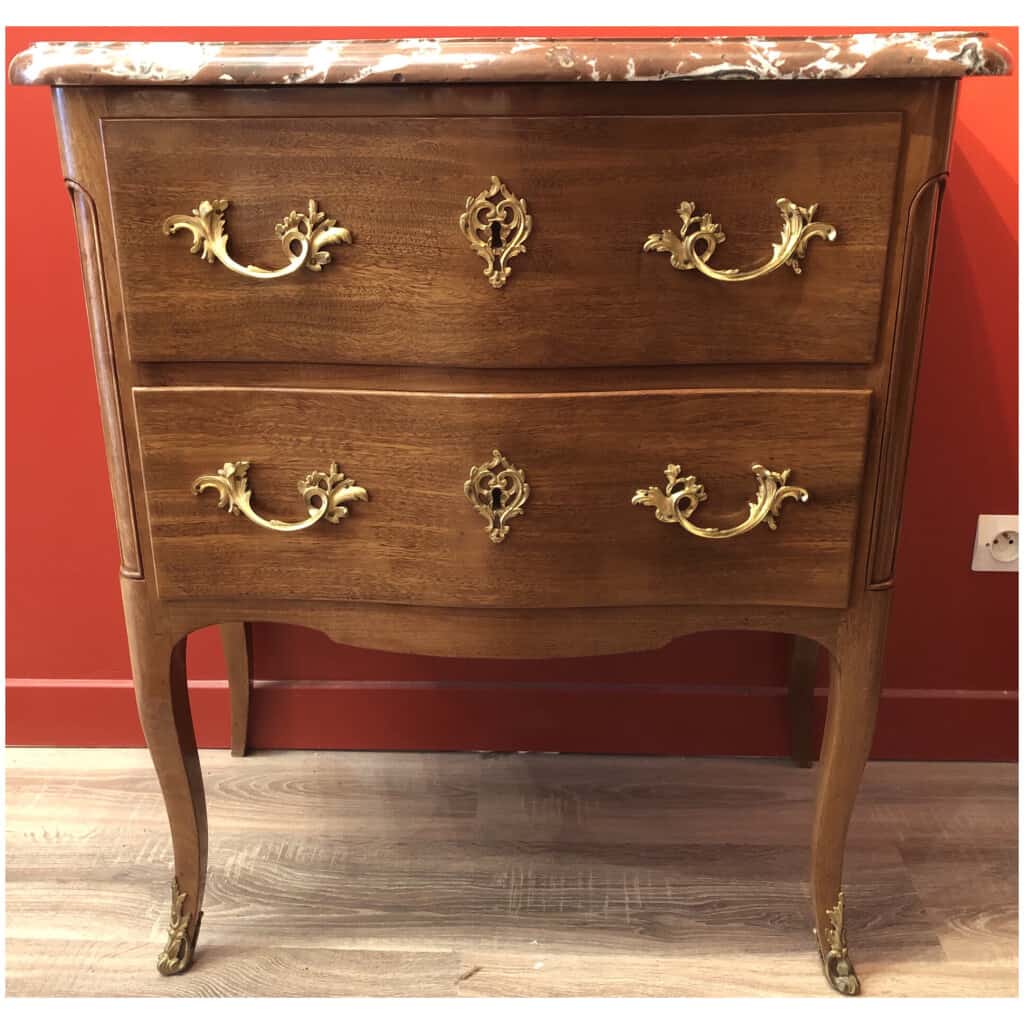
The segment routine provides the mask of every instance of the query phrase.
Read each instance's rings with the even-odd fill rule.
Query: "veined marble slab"
[[[11,83],[71,86],[125,85],[254,86],[520,82],[641,82],[665,80],[737,79],[772,80],[892,77],[959,77],[967,75],[1005,75],[1012,72],[1012,58],[1007,49],[984,34],[944,33],[900,33],[798,38],[726,37],[640,39],[551,39],[547,38],[351,40],[270,43],[144,42],[40,42],[14,56],[8,71]]]

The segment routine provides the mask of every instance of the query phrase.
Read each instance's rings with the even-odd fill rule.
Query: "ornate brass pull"
[[[475,251],[485,261],[484,274],[493,288],[498,289],[504,286],[512,270],[507,264],[513,257],[526,251],[525,242],[532,229],[532,218],[527,212],[526,201],[515,196],[497,176],[492,176],[490,187],[475,196],[466,197],[465,212],[460,216],[459,227]]]
[[[264,280],[288,276],[303,268],[319,272],[331,259],[331,254],[323,250],[322,246],[353,242],[351,232],[318,210],[315,200],[310,199],[307,213],[292,212],[274,228],[289,262],[283,268],[268,270],[254,265],[242,266],[227,253],[228,235],[225,230],[224,213],[230,202],[222,199],[214,202],[203,200],[191,215],[172,215],[164,221],[162,231],[169,236],[184,228],[192,232],[193,242],[190,250],[212,264],[215,259],[234,272],[246,277]],[[292,247],[297,243],[300,249],[297,253]]]
[[[251,463],[240,461],[226,463],[214,474],[202,475],[193,480],[192,489],[196,495],[207,489],[215,489],[219,494],[218,506],[236,515],[243,515],[258,526],[278,532],[295,532],[309,528],[321,520],[336,523],[350,513],[345,503],[357,500],[368,501],[367,490],[356,485],[354,480],[345,476],[336,463],[332,463],[328,472],[314,471],[298,482],[298,490],[306,505],[307,518],[297,522],[286,522],[264,519],[251,508],[251,492],[248,487],[247,473]]]
[[[708,539],[726,539],[748,532],[764,521],[772,531],[777,528],[776,518],[780,513],[782,502],[789,497],[805,503],[810,497],[804,488],[787,485],[790,469],[777,473],[755,463],[752,468],[758,482],[757,495],[749,504],[748,517],[737,526],[725,529],[695,526],[690,518],[700,504],[708,498],[705,489],[694,476],[681,476],[680,466],[670,463],[664,471],[669,485],[663,491],[656,486],[637,490],[632,499],[633,505],[654,507],[657,521],[668,523],[676,523],[695,536]]]
[[[809,241],[816,237],[833,242],[838,234],[834,225],[813,220],[819,204],[802,207],[783,197],[775,201],[783,219],[781,241],[772,245],[772,256],[762,264],[746,269],[714,269],[708,263],[718,244],[724,242],[726,237],[709,213],[695,216],[695,204],[683,201],[677,210],[683,225],[678,237],[668,229],[649,236],[643,246],[644,251],[669,252],[671,266],[678,270],[697,270],[704,275],[717,281],[734,282],[750,280],[767,275],[784,265],[789,265],[796,275],[802,272],[800,261],[805,256]]]
[[[530,494],[530,485],[526,482],[524,473],[505,458],[498,449],[494,449],[490,461],[471,468],[470,477],[464,484],[464,491],[471,504],[486,520],[489,539],[494,543],[503,542],[509,530],[508,521],[523,513],[523,507]]]

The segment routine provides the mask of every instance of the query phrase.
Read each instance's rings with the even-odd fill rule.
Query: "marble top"
[[[1012,71],[1012,59],[1006,48],[981,33],[877,33],[805,38],[724,37],[640,39],[552,39],[548,38],[349,40],[270,43],[146,42],[40,42],[14,56],[8,71],[11,83],[77,86],[110,85],[268,86],[427,83],[571,82],[643,82],[665,80],[737,79],[767,80],[1006,75]]]

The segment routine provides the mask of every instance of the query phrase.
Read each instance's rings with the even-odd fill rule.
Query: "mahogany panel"
[[[261,361],[481,367],[565,367],[716,363],[869,363],[876,350],[902,126],[899,111],[717,116],[713,123],[705,116],[306,117],[108,118],[102,124],[131,355],[139,361]],[[679,232],[678,204],[688,198],[713,215],[726,234],[712,262],[724,268],[765,260],[780,232],[779,196],[807,205],[820,202],[819,218],[838,226],[837,241],[812,240],[802,276],[786,268],[757,280],[730,285],[671,268],[667,255],[642,251],[646,236],[666,228]],[[232,255],[240,262],[275,267],[285,262],[273,225],[312,198],[354,233],[355,245],[332,247],[332,262],[320,273],[301,272],[279,280],[251,281],[189,253],[189,232],[168,239],[160,232],[164,219],[220,197],[231,201],[226,217]],[[457,227],[466,197],[486,188],[495,174],[529,205],[534,228],[504,290],[488,287],[481,262]]]
[[[232,388],[141,388],[134,391],[158,593],[162,599],[232,598],[378,602],[459,607],[589,607],[635,605],[791,605],[839,608],[847,602],[870,400],[869,391],[714,390],[497,395]],[[786,502],[776,532],[764,525],[731,540],[706,540],[655,519],[653,509],[630,506],[636,488],[665,484],[663,470],[674,461],[703,482],[710,497],[693,518],[702,525],[731,526],[743,520],[756,487],[751,464],[793,470],[793,482],[811,491],[810,503]],[[193,495],[192,479],[239,460],[249,461],[253,506],[267,519],[298,520],[305,514],[296,481],[336,460],[371,496],[339,524],[322,523],[300,533],[278,534],[217,508],[213,494]],[[489,541],[484,521],[462,492],[472,466],[486,461],[496,446],[525,473],[532,493],[502,545]]]

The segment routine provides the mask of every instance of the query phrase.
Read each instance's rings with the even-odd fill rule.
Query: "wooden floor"
[[[315,753],[280,752],[233,760],[223,751],[203,752],[211,835],[209,886],[196,964],[184,977],[161,978],[154,968],[168,917],[171,852],[160,794],[145,750],[9,750],[7,754],[7,995],[217,995],[818,996],[835,999],[821,977],[807,912],[807,848],[815,774],[782,761],[538,755]],[[873,763],[869,766],[851,833],[846,874],[848,937],[865,995],[1013,996],[1017,991],[1017,765]]]

